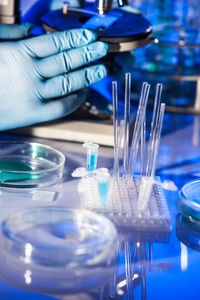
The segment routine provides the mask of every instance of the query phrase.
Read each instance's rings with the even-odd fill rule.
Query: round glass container
[[[176,234],[179,240],[184,244],[192,249],[197,250],[195,251],[200,251],[200,237],[199,226],[196,225],[196,223],[190,221],[190,220],[179,213],[176,217]]]
[[[26,263],[31,263],[46,266],[52,266],[65,268],[73,267],[88,266],[104,262],[108,259],[112,258],[114,246],[117,234],[114,225],[106,218],[92,212],[84,210],[68,209],[64,207],[41,207],[20,212],[12,215],[2,223],[2,242],[5,249]]]
[[[116,249],[117,233],[114,225],[107,218],[92,212],[86,210],[72,209],[68,209],[64,207],[42,207],[23,211],[12,215],[5,220],[2,224],[0,262],[1,260],[1,276],[8,281],[24,288],[50,294],[55,293],[68,293],[101,286],[109,280],[113,271],[114,257]]]
[[[200,224],[200,180],[193,180],[184,185],[179,194],[178,207],[178,208],[182,215],[194,222]]]
[[[47,186],[56,182],[62,177],[65,160],[64,155],[60,152],[52,147],[37,143],[28,142],[12,141],[5,142],[0,142],[0,186],[4,187],[15,188],[30,188]]]

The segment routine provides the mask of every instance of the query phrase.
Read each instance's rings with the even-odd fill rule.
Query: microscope
[[[109,43],[109,52],[119,53],[120,52],[127,52],[146,45],[151,41],[152,35],[152,28],[150,23],[142,15],[139,11],[128,4],[128,0],[117,0],[118,8],[113,7],[113,0],[97,0],[95,2],[79,0],[82,5],[82,8],[71,7],[70,2],[65,0],[64,0],[62,9],[50,11],[41,17],[41,21],[46,32],[56,31],[77,28],[88,28],[96,31],[100,40]],[[0,23],[12,24],[16,23],[20,23],[20,9],[27,5],[31,7],[36,1],[32,0],[25,2],[18,0],[0,0]],[[45,1],[44,5],[48,6]],[[41,0],[41,2],[41,8],[43,5]]]
[[[113,0],[96,0],[96,2],[84,2],[82,8],[76,8],[70,7],[69,2],[63,1],[63,8],[59,10],[50,11],[42,17],[43,28],[48,32],[70,29],[77,28],[85,28],[94,30],[97,32],[99,40],[109,43],[109,52],[113,53],[126,52],[146,45],[151,41],[152,35],[152,28],[150,23],[144,18],[140,12],[128,4],[127,0],[118,0],[118,8],[113,7]]]

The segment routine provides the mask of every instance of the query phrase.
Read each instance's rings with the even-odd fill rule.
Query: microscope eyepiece
[[[96,0],[96,8],[100,15],[106,14],[107,13],[112,9],[113,1],[114,0]]]
[[[118,6],[121,7],[127,5],[128,5],[128,0],[118,0]]]
[[[100,15],[102,15],[108,13],[112,8],[113,4],[113,0],[96,0],[96,8]],[[121,7],[127,5],[128,5],[128,0],[118,0],[118,6]]]

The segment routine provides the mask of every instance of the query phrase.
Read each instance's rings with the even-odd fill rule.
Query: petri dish
[[[88,267],[90,266],[106,264],[108,260],[111,260],[114,254],[117,235],[114,225],[107,218],[92,212],[86,210],[70,209],[63,207],[58,207],[52,206],[50,207],[43,207],[35,208],[16,213],[8,217],[2,224],[2,245],[5,250],[23,262],[47,267],[64,268]]]
[[[179,194],[178,204],[178,208],[181,214],[192,222],[194,222],[200,225],[200,180],[193,180],[184,185],[181,190]]]
[[[179,213],[176,217],[176,234],[179,240],[184,244],[192,249],[197,250],[195,251],[200,251],[200,235],[199,226],[196,225],[196,223],[190,221],[190,220]]]
[[[0,186],[7,188],[30,188],[41,187],[53,184],[60,180],[62,178],[65,160],[65,156],[59,151],[49,146],[37,143],[31,142],[9,141],[0,142]]]
[[[9,216],[6,220],[2,222],[0,259],[1,267],[0,273],[3,278],[10,283],[27,290],[52,295],[76,293],[95,289],[103,286],[110,281],[113,275],[117,238],[117,232],[112,222],[105,217],[89,211],[80,209],[70,209],[63,207],[52,207],[42,207],[22,211]]]

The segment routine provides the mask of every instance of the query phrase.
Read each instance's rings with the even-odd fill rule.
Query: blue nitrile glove
[[[26,24],[17,25],[19,24],[0,24],[0,39],[18,39],[26,37],[30,34],[29,33],[33,27],[33,25],[29,23],[24,23]]]
[[[70,94],[86,87],[95,82],[105,77],[107,73],[106,68],[102,65],[97,65],[81,68],[81,67],[106,55],[108,46],[102,42],[94,42],[96,35],[94,32],[84,29],[76,29],[67,31],[54,33],[16,42],[4,42],[0,44],[0,130],[3,130],[51,120],[65,116],[80,106],[84,100],[78,93]],[[50,101],[49,99],[64,96],[64,98]]]

